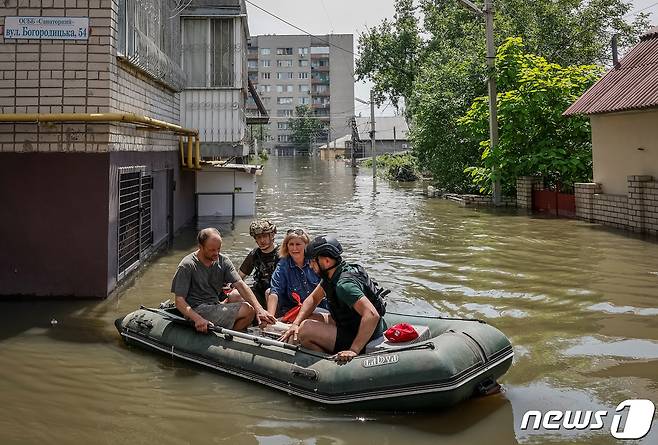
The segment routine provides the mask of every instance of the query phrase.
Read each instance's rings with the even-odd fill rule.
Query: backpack
[[[386,302],[384,299],[391,291],[388,289],[381,288],[376,281],[372,280],[362,266],[358,264],[348,264],[353,270],[342,272],[340,278],[343,279],[349,279],[360,283],[364,287],[366,296],[374,306],[380,316],[383,317],[386,311]]]

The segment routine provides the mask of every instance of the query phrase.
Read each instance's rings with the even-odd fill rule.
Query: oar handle
[[[238,331],[233,330],[216,326],[213,323],[209,322],[208,329],[219,334],[228,335],[253,341],[256,344],[260,344],[270,346],[280,347],[288,350],[297,351],[299,350],[299,346],[263,337],[256,336]]]

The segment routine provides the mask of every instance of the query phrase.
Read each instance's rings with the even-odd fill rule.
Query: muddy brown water
[[[0,301],[0,444],[86,443],[375,444],[426,443],[456,444],[569,443],[613,444],[609,423],[598,431],[520,430],[521,420],[526,410],[608,410],[612,414],[617,404],[627,399],[649,399],[658,405],[658,243],[573,220],[528,217],[524,212],[463,209],[450,202],[422,197],[422,184],[401,185],[379,180],[375,190],[367,169],[354,176],[344,165],[301,158],[271,158],[259,180],[258,213],[276,222],[280,228],[305,227],[313,234],[337,233],[351,261],[362,263],[378,281],[393,290],[391,306],[400,311],[482,318],[509,335],[516,353],[512,368],[501,380],[503,393],[465,402],[448,411],[429,413],[353,412],[319,406],[252,383],[195,367],[157,354],[126,347],[120,340],[112,321],[142,305],[154,305],[169,297],[170,281],[178,261],[195,247],[193,227],[177,236],[174,247],[156,258],[118,298],[102,301]],[[219,225],[225,236],[224,250],[237,264],[254,244],[248,235],[248,217]],[[641,443],[658,443],[658,424],[654,426]]]

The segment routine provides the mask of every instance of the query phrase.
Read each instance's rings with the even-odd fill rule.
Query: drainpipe
[[[200,139],[198,136],[194,139],[196,139],[196,150],[195,163],[195,167],[196,169],[200,169]]]
[[[188,136],[187,159],[187,163],[186,164],[188,168],[193,168],[193,159],[192,155],[193,151],[193,144],[194,136],[190,135],[191,136]]]

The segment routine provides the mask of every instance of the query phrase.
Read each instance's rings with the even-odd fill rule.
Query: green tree
[[[494,151],[490,151],[488,128],[488,97],[477,97],[463,117],[459,119],[460,126],[478,142],[482,150],[479,163],[466,169],[482,191],[489,192],[492,179],[492,170],[495,166],[505,193],[510,193],[514,190],[517,176],[540,174],[555,184],[570,184],[591,179],[592,171],[589,120],[584,117],[564,118],[562,112],[594,83],[601,73],[601,68],[596,65],[578,65],[563,67],[558,64],[548,62],[545,58],[524,52],[522,38],[510,38],[499,48],[496,59],[497,79],[502,91],[497,97],[500,134],[499,143]]]
[[[464,8],[457,0],[421,0],[414,5],[410,0],[397,0],[395,18],[368,30],[359,37],[359,57],[356,63],[356,74],[359,79],[369,79],[374,82],[375,100],[380,103],[389,98],[396,104],[398,98],[403,98],[406,106],[406,116],[411,125],[411,140],[413,149],[421,164],[431,170],[440,186],[453,190],[469,190],[470,180],[462,169],[476,164],[480,149],[455,121],[466,112],[475,98],[486,94],[485,37],[483,20]],[[622,51],[637,40],[640,33],[648,27],[647,15],[639,14],[630,25],[624,19],[632,7],[629,0],[496,0],[496,44],[502,44],[508,37],[521,36],[529,52],[563,65],[609,64],[609,41],[612,34],[619,34]]]
[[[314,115],[313,111],[307,105],[300,105],[295,108],[295,116],[287,121],[291,130],[292,141],[298,148],[309,148],[313,142],[315,142],[317,137],[324,129],[324,124],[316,117]]]

